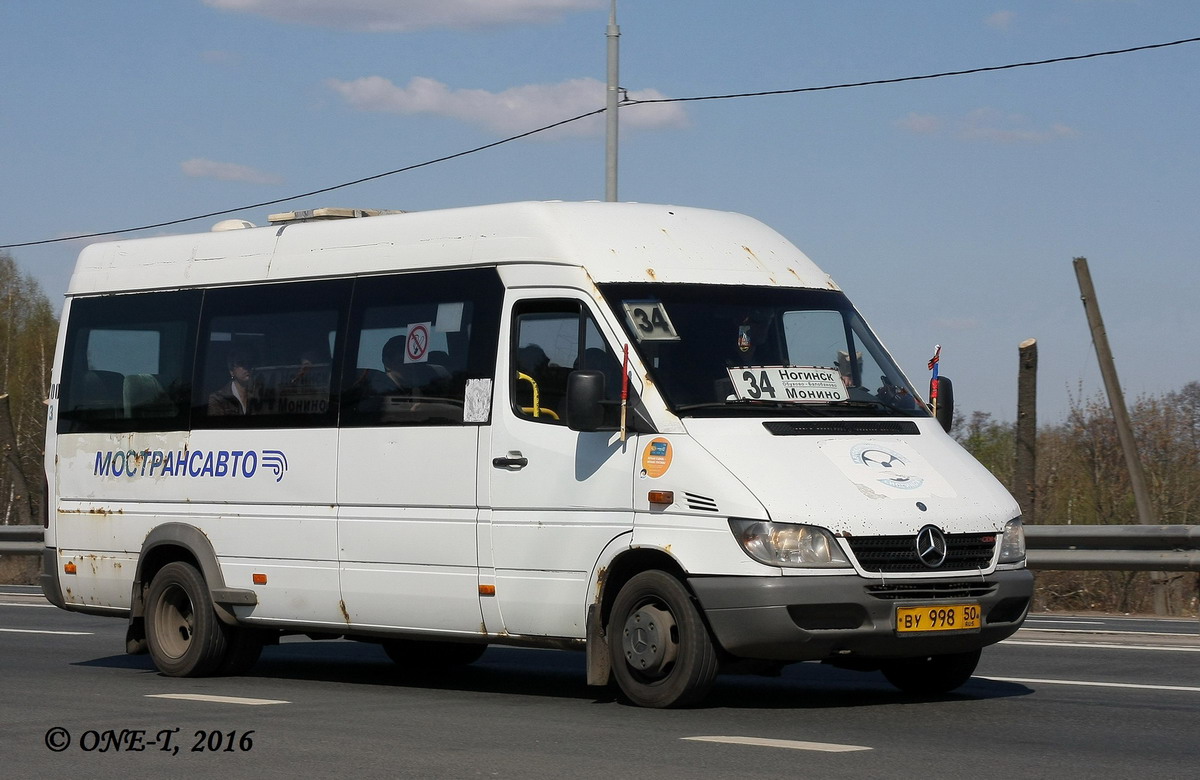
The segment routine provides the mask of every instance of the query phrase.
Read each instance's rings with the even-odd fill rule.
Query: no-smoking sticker
[[[430,344],[431,322],[409,324],[406,341],[404,363],[416,363],[427,362]]]

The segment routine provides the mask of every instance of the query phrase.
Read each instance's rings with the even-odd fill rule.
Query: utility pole
[[[606,144],[606,202],[617,202],[618,123],[619,89],[619,28],[616,21],[616,0],[611,0],[610,16],[606,32],[607,44]]]
[[[1076,257],[1073,263],[1102,377],[1113,413],[1119,439],[1125,458],[1140,524],[1150,525],[1155,523],[1150,496],[1125,402],[1097,300],[1086,258]],[[1162,616],[1167,613],[1166,593],[1164,574],[1160,572],[1151,572],[1155,613]]]

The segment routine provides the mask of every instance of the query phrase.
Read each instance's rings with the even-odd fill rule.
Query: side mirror
[[[567,383],[566,412],[567,425],[572,430],[582,432],[591,432],[599,430],[603,426],[604,412],[602,404],[605,394],[605,378],[602,371],[589,369],[574,370],[569,374]]]
[[[954,413],[954,400],[953,385],[950,379],[946,377],[940,377],[930,382],[930,398],[936,398],[936,418],[947,433],[951,431]],[[934,382],[938,383],[935,389]]]

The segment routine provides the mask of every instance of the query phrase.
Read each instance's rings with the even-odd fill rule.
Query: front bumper
[[[1033,576],[1027,569],[998,571],[986,576],[966,574],[958,579],[869,580],[858,576],[695,577],[688,579],[717,642],[729,653],[737,657],[786,661],[876,659],[946,654],[971,651],[1012,636],[1026,616],[1032,596]],[[977,631],[898,635],[895,625],[896,607],[972,603],[980,605],[983,626]]]

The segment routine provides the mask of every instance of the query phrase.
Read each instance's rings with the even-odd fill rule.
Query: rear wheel
[[[165,675],[183,677],[204,676],[215,672],[227,656],[229,645],[226,627],[217,619],[205,580],[194,567],[184,562],[173,562],[166,565],[154,576],[147,594],[145,620],[147,646],[156,667]]]
[[[718,662],[710,636],[687,590],[678,579],[662,571],[652,570],[637,575],[624,585],[615,599],[607,630],[614,676],[622,692],[631,702],[640,706],[659,708],[686,706],[698,702],[707,694],[717,673]]]
[[[943,655],[935,655],[894,660],[886,662],[880,667],[887,681],[905,693],[921,695],[934,695],[946,693],[959,687],[969,680],[976,668],[981,655],[981,649],[968,652]]]
[[[445,668],[468,665],[479,659],[488,647],[483,643],[471,643],[393,639],[382,642],[383,648],[392,661],[410,671],[434,668]]]

